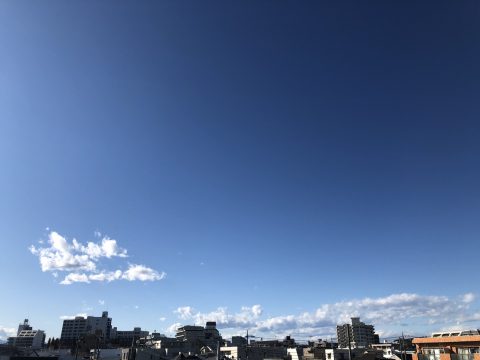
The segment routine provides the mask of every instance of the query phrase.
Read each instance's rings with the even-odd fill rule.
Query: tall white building
[[[68,319],[63,321],[62,331],[61,334],[61,338],[62,342],[71,340],[76,341],[80,336],[85,334],[86,324],[86,318],[78,316],[73,319]]]
[[[338,343],[340,348],[348,348],[349,346],[353,348],[363,348],[368,346],[371,344],[376,343],[376,339],[373,325],[369,325],[361,322],[359,317],[351,317],[352,324],[337,325],[337,337]]]
[[[111,331],[112,327],[111,326],[112,319],[108,317],[108,312],[104,311],[101,317],[90,316],[86,317],[79,316],[72,319],[64,320],[61,335],[61,340],[64,344],[78,340],[82,336],[88,334],[94,334],[100,336],[105,341],[110,339]]]

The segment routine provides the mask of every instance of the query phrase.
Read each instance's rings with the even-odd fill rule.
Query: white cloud
[[[9,337],[14,336],[16,335],[17,331],[15,328],[7,327],[0,325],[0,340],[5,340]]]
[[[128,269],[122,275],[122,279],[130,281],[140,280],[141,281],[150,281],[161,280],[166,277],[166,273],[162,272],[160,273],[155,270],[150,268],[143,265],[130,264]]]
[[[75,317],[84,317],[84,318],[88,316],[86,313],[80,313],[76,315],[61,315],[59,318],[62,320],[68,320],[75,319]]]
[[[88,274],[84,273],[69,273],[59,284],[68,285],[79,282],[85,283],[96,282],[109,282],[121,279],[131,281],[155,281],[164,279],[166,275],[164,272],[160,273],[143,265],[131,264],[129,269],[123,272],[119,270],[108,272],[101,272]]]
[[[121,270],[118,270],[110,272],[103,271],[105,272],[100,272],[95,274],[91,274],[88,276],[89,280],[96,281],[104,281],[109,282],[123,278],[122,277],[122,272]]]
[[[74,249],[86,254],[92,259],[97,259],[103,257],[109,258],[116,257],[127,257],[127,250],[119,248],[116,241],[107,237],[104,237],[99,244],[91,242],[88,242],[86,246],[80,244],[73,239]]]
[[[98,268],[102,259],[121,258],[127,258],[127,250],[120,247],[114,239],[104,236],[99,243],[91,242],[84,244],[74,239],[70,242],[64,237],[55,231],[51,231],[48,236],[48,246],[38,248],[32,245],[29,249],[31,253],[38,257],[43,272],[52,272],[53,277],[58,278],[58,272],[67,272],[67,274],[60,283],[64,285],[81,282],[85,283],[96,282],[109,282],[121,279],[131,281],[155,281],[165,279],[166,273],[155,270],[144,265],[134,264],[130,264],[126,271],[118,270],[112,271]],[[95,232],[96,237],[102,236],[99,232]]]
[[[60,319],[63,320],[70,320],[75,318],[76,317],[81,317],[86,318],[88,315],[85,313],[79,313],[75,315],[64,315],[60,316]]]
[[[101,306],[105,305],[105,300],[100,300],[102,299],[98,300],[99,305],[103,305]]]
[[[263,311],[261,305],[257,305],[259,304],[255,305],[254,304],[251,308],[245,307],[241,309],[243,309],[251,312],[254,316],[254,317],[258,317],[263,314],[262,313]]]
[[[182,324],[178,322],[171,325],[167,328],[165,329],[167,334],[174,334],[176,333],[178,328],[182,326]]]
[[[465,303],[470,303],[474,301],[476,297],[473,293],[467,293],[462,296],[462,301]]]
[[[181,319],[188,319],[193,317],[194,310],[192,307],[188,306],[182,306],[184,307],[179,307],[173,312],[176,313],[177,313]]]
[[[203,313],[195,311],[191,306],[187,306],[179,307],[174,311],[181,320],[192,320],[198,324],[203,324],[209,321],[216,321],[219,328],[243,328],[254,327],[256,321],[262,313],[262,309],[260,305],[254,305],[251,307],[242,307],[240,312],[232,314],[229,313],[227,307],[219,307],[215,310],[208,313]]]
[[[98,260],[103,257],[109,258],[114,257],[127,257],[127,251],[118,247],[116,241],[107,237],[102,239],[101,244],[97,244],[89,241],[86,246],[73,239],[71,245],[63,236],[53,230],[49,235],[48,241],[49,247],[36,247],[32,245],[29,249],[31,253],[39,257],[42,271],[76,271],[80,270],[89,271],[95,271]]]
[[[90,282],[88,277],[86,274],[74,273],[70,273],[59,283],[66,285],[79,282],[88,283]]]
[[[302,334],[306,337],[312,336],[325,337],[335,336],[335,326],[341,323],[350,322],[351,317],[360,316],[362,321],[374,324],[378,333],[383,336],[394,333],[398,335],[403,327],[434,327],[440,330],[443,324],[454,324],[458,327],[468,328],[468,322],[480,320],[480,312],[470,308],[476,298],[471,294],[467,294],[454,298],[450,298],[446,296],[424,296],[416,294],[402,293],[383,297],[355,299],[328,304],[323,304],[313,311],[294,314],[286,314],[277,316],[263,317],[263,310],[261,306],[242,307],[240,312],[232,313],[224,307],[205,313],[197,311],[190,306],[181,306],[174,311],[179,319],[203,325],[206,321],[216,321],[219,328],[224,329],[236,329],[238,333],[242,333],[247,329],[260,333],[282,336],[293,333]]]
[[[73,253],[65,239],[55,232],[49,234],[49,243],[51,246],[47,248],[37,248],[32,245],[29,249],[31,253],[39,257],[39,259],[42,271],[60,271],[85,270],[94,271],[96,267],[95,263],[86,255]]]
[[[163,322],[166,321],[166,317],[160,317],[159,320]]]

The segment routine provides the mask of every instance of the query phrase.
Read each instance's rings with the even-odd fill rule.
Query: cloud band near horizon
[[[262,306],[258,304],[250,307],[242,307],[239,312],[231,312],[225,307],[219,307],[209,312],[198,311],[191,306],[182,306],[177,308],[174,313],[179,321],[168,327],[167,331],[171,333],[182,324],[190,323],[203,324],[209,321],[217,321],[217,327],[229,334],[235,334],[249,330],[253,333],[268,334],[278,337],[294,334],[315,338],[321,337],[326,338],[335,337],[335,325],[350,322],[350,318],[358,316],[366,323],[375,324],[377,333],[382,337],[401,334],[400,328],[416,332],[408,329],[434,328],[438,331],[454,329],[463,329],[473,325],[472,322],[480,321],[480,311],[473,306],[476,296],[472,293],[463,294],[456,297],[422,295],[411,293],[390,294],[384,297],[347,300],[329,304],[323,304],[313,311],[275,316],[262,316],[265,312]]]

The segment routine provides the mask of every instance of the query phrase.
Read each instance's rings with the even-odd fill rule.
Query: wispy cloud
[[[166,272],[160,272],[142,265],[130,264],[128,269],[125,271],[118,270],[110,272],[104,271],[89,274],[83,273],[69,273],[60,283],[64,285],[69,285],[76,282],[90,283],[91,282],[110,282],[116,280],[139,281],[156,281],[164,279],[166,276]]]
[[[292,333],[319,336],[335,336],[335,326],[340,323],[349,322],[351,317],[360,316],[364,321],[375,324],[377,330],[382,337],[394,332],[395,327],[409,326],[416,327],[435,326],[439,329],[447,325],[455,325],[459,328],[468,327],[469,323],[480,319],[480,311],[471,308],[476,299],[475,295],[470,293],[451,298],[446,296],[424,296],[417,294],[401,293],[383,297],[346,300],[330,304],[324,304],[312,311],[299,313],[267,317],[262,316],[263,310],[260,305],[241,308],[241,311],[232,313],[225,307],[220,307],[212,311],[204,313],[196,310],[190,306],[184,306],[177,308],[174,312],[181,321],[200,324],[210,321],[216,321],[219,328],[224,329],[235,329],[242,332],[248,329],[260,333],[265,333],[281,336]]]
[[[117,280],[138,281],[155,281],[164,279],[166,274],[140,264],[129,264],[126,270],[117,269],[117,270],[98,269],[102,259],[121,258],[128,258],[127,250],[118,246],[117,241],[104,235],[100,242],[89,242],[83,244],[74,239],[70,243],[65,237],[54,231],[50,231],[48,238],[48,246],[41,246],[37,247],[33,245],[29,248],[30,252],[38,257],[42,271],[47,272],[51,272],[55,278],[58,277],[58,272],[67,272],[66,276],[60,282],[60,284],[67,285],[75,283],[108,282]],[[94,236],[101,237],[100,233],[96,232]]]

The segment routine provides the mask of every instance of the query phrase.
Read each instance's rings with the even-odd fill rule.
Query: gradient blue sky
[[[480,4],[475,1],[412,1],[314,2],[120,1],[12,1],[0,1],[0,269],[2,276],[0,303],[0,337],[5,337],[25,316],[50,336],[59,336],[62,316],[110,310],[114,325],[126,330],[135,326],[166,332],[172,324],[217,320],[226,334],[254,332],[279,336],[285,334],[330,335],[334,324],[354,314],[374,323],[384,336],[402,332],[419,334],[448,327],[480,327],[478,294],[480,147]],[[126,281],[59,284],[69,271],[43,272],[30,246],[47,248],[52,230],[71,241],[98,243],[106,235],[128,252],[128,258],[99,258],[97,271],[126,270],[129,264],[140,264],[168,275],[159,281]]]

